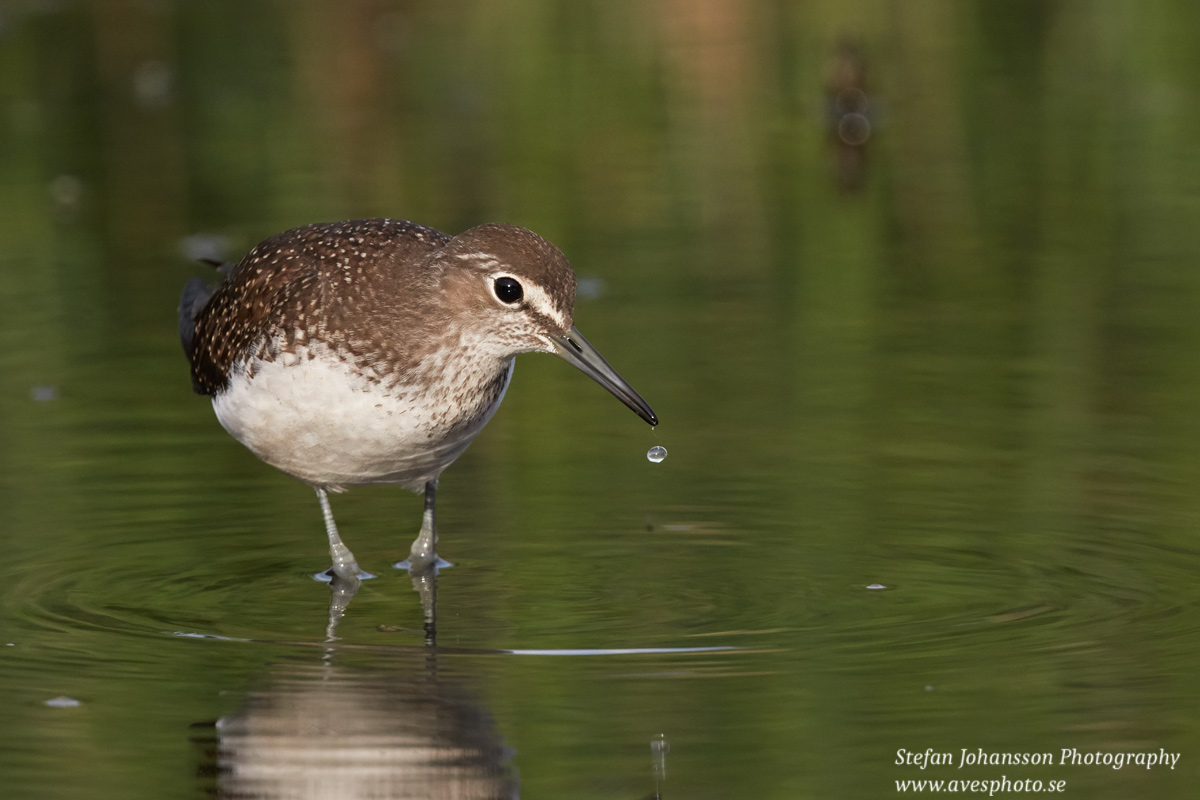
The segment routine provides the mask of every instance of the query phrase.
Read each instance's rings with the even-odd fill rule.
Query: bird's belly
[[[416,491],[435,478],[463,452],[499,406],[511,374],[512,362],[493,401],[478,408],[461,409],[437,398],[437,393],[399,385],[387,389],[381,383],[368,381],[349,364],[335,359],[307,358],[303,354],[287,363],[281,357],[232,371],[228,388],[213,398],[214,411],[223,427],[265,462],[311,485],[327,487],[372,484],[399,484]]]

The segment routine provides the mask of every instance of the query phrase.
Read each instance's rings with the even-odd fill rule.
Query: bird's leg
[[[410,549],[410,569],[428,566],[436,561],[437,536],[435,516],[435,508],[437,479],[425,483],[424,498],[424,507],[421,530]]]
[[[314,487],[320,503],[329,541],[332,564],[330,571],[333,575],[348,581],[352,580],[356,581],[361,577],[371,577],[361,573],[354,556],[347,546],[343,543],[339,535],[333,515],[326,490],[319,487]]]
[[[418,536],[411,546],[409,559],[397,564],[396,568],[405,568],[414,573],[451,566],[449,562],[439,558],[437,554],[437,537],[435,517],[435,502],[437,486],[437,479],[425,483],[425,500],[422,527]]]

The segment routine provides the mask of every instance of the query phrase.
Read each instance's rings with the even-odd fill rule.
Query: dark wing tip
[[[182,346],[190,358],[193,348],[197,316],[211,297],[215,288],[199,277],[187,281],[180,298],[178,309],[179,332]]]

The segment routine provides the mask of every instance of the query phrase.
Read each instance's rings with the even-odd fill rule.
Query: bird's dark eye
[[[523,289],[520,283],[512,277],[500,277],[495,280],[494,285],[494,291],[498,299],[502,302],[508,304],[516,303],[522,299],[523,295]]]

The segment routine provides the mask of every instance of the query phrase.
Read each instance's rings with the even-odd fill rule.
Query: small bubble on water
[[[647,453],[648,460],[653,463],[661,463],[667,456],[667,449],[661,446],[653,446]]]
[[[78,177],[67,174],[56,176],[49,184],[49,196],[59,212],[73,213],[78,210],[82,202],[84,191],[84,184]]]
[[[597,299],[603,296],[606,290],[606,284],[602,278],[592,277],[584,277],[577,280],[576,294],[580,299],[589,300]]]
[[[64,696],[60,696],[44,701],[44,705],[51,707],[65,708],[78,707],[82,703],[77,699]]]
[[[171,68],[163,62],[151,60],[141,63],[136,69],[133,80],[133,89],[134,97],[143,108],[151,109],[167,107],[171,103],[174,78]]]
[[[866,586],[867,590],[882,590],[887,588],[884,584],[874,583]]]

